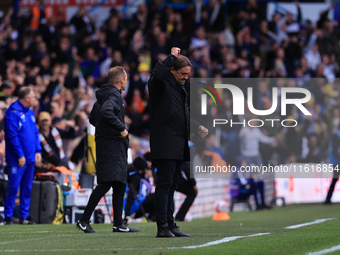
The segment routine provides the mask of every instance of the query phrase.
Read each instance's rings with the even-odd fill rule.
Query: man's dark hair
[[[173,66],[175,70],[178,70],[184,67],[191,66],[192,66],[191,62],[190,61],[186,56],[180,55],[179,55],[177,59],[174,63]]]
[[[19,91],[18,96],[19,100],[23,100],[25,97],[30,95],[32,91],[32,88],[30,87],[22,87]]]

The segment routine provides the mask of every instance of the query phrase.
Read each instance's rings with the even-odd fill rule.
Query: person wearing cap
[[[67,120],[63,118],[59,117],[56,117],[52,119],[52,126],[57,128],[62,134],[64,130],[65,131],[68,131],[72,133],[74,128],[74,135],[73,139],[65,138],[62,139],[63,145],[63,149],[65,153],[66,158],[70,158],[72,154],[70,155],[73,151],[75,147],[79,144],[79,140],[75,138],[83,137],[82,136],[85,132],[87,115],[83,112],[79,112],[75,117],[74,120]]]
[[[39,139],[41,144],[42,150],[42,158],[45,159],[49,156],[54,154],[58,156],[63,162],[64,166],[68,167],[66,160],[66,156],[64,151],[63,140],[61,139],[73,139],[75,136],[75,130],[73,127],[69,127],[66,129],[60,129],[56,127],[52,126],[52,121],[50,113],[44,111],[40,113],[38,118],[39,128]]]
[[[35,162],[41,162],[41,148],[39,140],[39,134],[36,124],[34,113],[30,108],[35,105],[35,93],[31,87],[24,87],[19,90],[18,98],[20,98],[10,106],[5,115],[4,128],[5,132],[6,154],[6,161],[8,165],[8,175],[9,179],[5,201],[5,218],[4,225],[10,225],[14,223],[12,219],[18,190],[20,186],[20,224],[34,224],[29,217],[32,183],[33,183],[34,169]]]

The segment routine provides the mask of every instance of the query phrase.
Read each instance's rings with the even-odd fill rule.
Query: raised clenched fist
[[[172,49],[171,47],[171,54],[177,57],[179,56],[181,49],[177,47],[173,47]]]

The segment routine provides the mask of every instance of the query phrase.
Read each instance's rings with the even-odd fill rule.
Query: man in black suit
[[[151,119],[150,144],[153,164],[157,169],[157,173],[158,179],[156,185],[155,197],[158,232],[156,237],[189,237],[191,236],[180,231],[174,222],[174,192],[179,184],[183,161],[190,161],[190,156],[188,143],[189,131],[189,123],[191,124],[192,130],[196,129],[203,138],[207,135],[208,131],[205,127],[199,125],[196,121],[190,120],[187,104],[187,94],[184,85],[188,77],[191,70],[191,64],[188,58],[180,54],[181,49],[173,47],[169,56],[163,61],[159,61],[152,73],[148,84],[150,99],[149,99]]]

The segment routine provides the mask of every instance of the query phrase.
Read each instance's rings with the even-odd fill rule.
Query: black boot
[[[175,224],[174,228],[170,229],[169,229],[175,236],[176,237],[191,237],[191,235],[189,234],[187,234],[183,232],[180,230],[179,231],[179,227]]]
[[[156,238],[172,238],[176,236],[168,229],[168,224],[166,223],[162,225],[158,225],[158,229]]]

